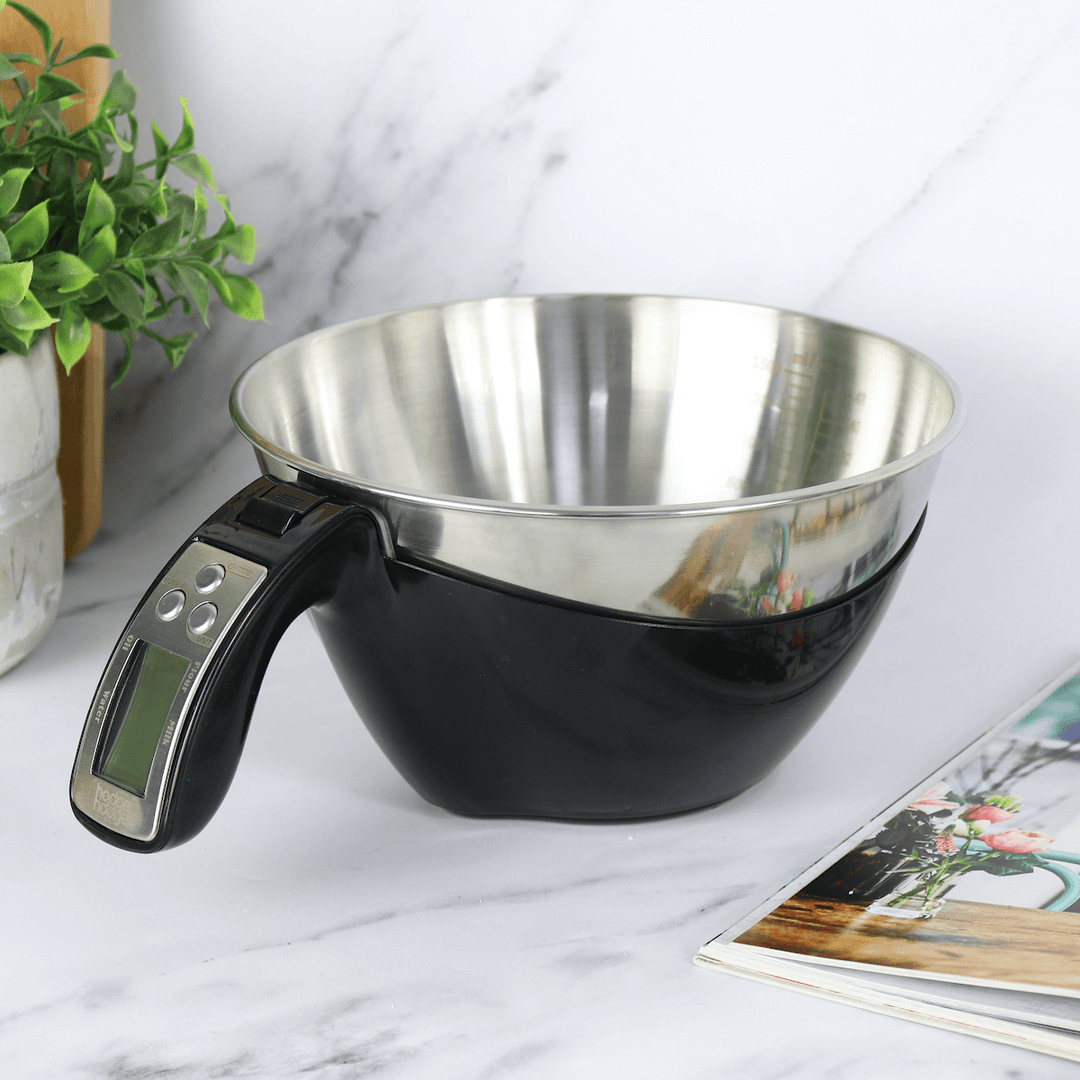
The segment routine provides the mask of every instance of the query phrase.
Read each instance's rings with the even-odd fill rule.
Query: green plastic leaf
[[[33,64],[39,67],[42,66],[41,61],[36,57],[30,54],[19,52],[11,52],[3,54],[8,60],[14,63],[28,63]]]
[[[10,326],[6,321],[0,309],[0,350],[12,352],[25,356],[39,331],[18,330]]]
[[[214,236],[217,239],[221,239],[227,236],[231,236],[236,232],[237,228],[236,224],[232,216],[231,209],[227,195],[220,193],[216,193],[215,198],[221,206],[224,213],[224,220]]]
[[[39,104],[58,100],[71,95],[81,95],[84,91],[77,83],[50,72],[42,72],[38,77],[36,83],[36,97]]]
[[[172,297],[171,299],[164,303],[155,304],[151,311],[145,317],[147,323],[153,322],[165,317],[173,307],[178,303],[182,305],[185,315],[191,315],[191,305],[185,296],[179,294]]]
[[[36,30],[43,44],[45,55],[49,55],[53,49],[52,33],[50,28],[46,22],[32,10],[24,5],[13,0],[8,0],[8,6],[19,12]]]
[[[200,185],[196,185],[193,196],[194,202],[194,212],[190,232],[190,239],[195,240],[200,238],[205,228],[207,207],[207,201]]]
[[[0,264],[11,263],[11,258],[10,249],[7,243],[5,235],[0,231]]]
[[[113,224],[116,216],[115,207],[110,197],[95,179],[91,184],[87,197],[86,205],[79,231],[78,244],[80,251],[95,234],[104,226]]]
[[[204,263],[215,263],[222,254],[220,241],[212,237],[200,240],[190,246],[188,253]]]
[[[90,344],[91,336],[91,323],[79,306],[71,300],[61,306],[60,319],[55,332],[55,343],[57,355],[69,373],[77,361],[82,358]]]
[[[107,269],[114,261],[116,256],[116,234],[110,225],[105,225],[94,235],[89,243],[80,247],[79,257],[92,269],[97,272]]]
[[[184,285],[178,273],[179,264],[174,261],[170,260],[161,264],[158,269],[171,289],[176,293],[180,294],[184,292]]]
[[[187,153],[176,159],[174,163],[180,170],[200,183],[211,187],[215,186],[211,168],[207,160],[197,153]]]
[[[117,210],[117,214],[122,227],[132,229],[138,232],[142,226],[138,213],[132,214],[128,211],[141,209],[152,192],[152,188],[143,181],[138,180],[126,186],[121,187],[113,186],[112,182],[115,178],[110,178],[109,193]]]
[[[221,243],[224,250],[242,262],[249,265],[254,261],[256,244],[254,227],[248,224],[241,224],[231,236],[222,237]]]
[[[102,155],[100,148],[97,143],[87,136],[87,128],[77,134],[81,137],[76,139],[66,137],[60,134],[51,134],[41,133],[35,135],[34,143],[36,147],[63,151],[75,157],[95,162],[101,167]],[[62,121],[59,126],[65,131]]]
[[[128,255],[124,260],[122,265],[125,272],[131,276],[144,291],[147,289],[147,277],[142,259]]]
[[[165,305],[165,300],[164,293],[154,274],[146,274],[145,279],[146,285],[153,294],[157,305]]]
[[[0,175],[0,218],[12,210],[18,201],[25,181],[31,174],[33,170],[29,168],[13,168]]]
[[[41,305],[30,291],[27,291],[21,302],[16,305],[0,305],[0,312],[8,324],[15,329],[32,331],[46,328],[56,322]]]
[[[99,104],[97,112],[97,118],[112,117],[122,113],[128,113],[134,110],[136,102],[136,91],[134,86],[128,79],[123,70],[117,70],[113,75]]]
[[[174,156],[190,152],[194,145],[194,135],[193,122],[188,107],[186,98],[180,96],[179,100],[183,111],[183,119],[181,131],[177,138],[169,149],[170,155]]]
[[[146,201],[146,207],[157,217],[165,217],[168,213],[168,209],[164,195],[164,181],[161,178]]]
[[[154,306],[146,317],[146,322],[152,322],[164,317],[175,304],[182,302],[182,296],[176,295],[167,301],[160,285],[154,275],[148,274],[145,279],[148,290],[147,296],[153,295]],[[164,271],[165,267],[159,267],[159,271]],[[173,273],[174,278],[179,281]]]
[[[174,370],[178,367],[191,343],[198,335],[194,332],[189,332],[166,338],[144,328],[142,332],[158,341],[162,346],[171,369]]]
[[[166,203],[169,217],[181,215],[183,220],[183,231],[189,231],[194,217],[194,201],[192,197],[166,186],[162,193]]]
[[[105,298],[105,289],[100,277],[95,277],[82,291],[79,298],[84,308],[88,305],[95,303]]]
[[[168,165],[169,146],[168,141],[155,122],[151,119],[151,127],[155,150],[155,178],[159,180],[165,175]]]
[[[120,164],[115,173],[109,180],[110,195],[115,199],[117,190],[129,187],[136,180],[136,173],[133,152],[122,153]]]
[[[206,326],[208,326],[207,311],[209,296],[209,284],[205,276],[197,269],[191,265],[179,264],[177,268],[177,274],[193,304]]]
[[[107,45],[100,43],[93,44],[63,58],[56,63],[54,67],[60,67],[79,60],[90,58],[117,59],[120,55]]]
[[[95,123],[103,126],[122,153],[134,151],[134,143],[125,138],[121,135],[110,117],[100,117]]]
[[[36,134],[44,134],[46,128],[56,135],[61,137],[67,134],[67,129],[60,117],[60,103],[56,101],[52,101],[42,104],[37,104],[27,113],[24,121],[27,127],[36,127]]]
[[[136,238],[129,253],[132,257],[143,259],[160,259],[175,251],[183,233],[183,217],[179,214],[169,218],[164,222],[149,229]]]
[[[134,336],[134,332],[130,326],[126,326],[115,332],[119,332],[124,343],[124,354],[116,376],[111,385],[115,387],[121,382],[129,369],[132,357]]]
[[[20,304],[29,288],[34,269],[34,264],[28,261],[0,265],[0,306],[14,306]]]
[[[70,253],[57,251],[39,257],[34,263],[34,284],[36,289],[39,284],[53,289],[62,294],[80,291],[96,276],[94,270],[78,257]]]
[[[7,81],[18,77],[20,73],[16,67],[11,62],[6,55],[0,54],[0,81]]]
[[[127,274],[116,270],[108,270],[101,275],[107,297],[120,313],[137,324],[142,322],[144,315],[143,299],[139,294],[133,281]]]
[[[38,204],[24,214],[16,223],[6,230],[6,237],[12,259],[17,261],[29,258],[38,252],[47,240],[49,231],[48,204],[43,202]]]
[[[261,294],[256,284],[248,278],[208,266],[202,268],[228,309],[235,314],[245,319],[257,321],[263,319],[263,307]]]
[[[104,330],[113,333],[120,333],[126,328],[132,325],[131,320],[122,314],[117,313],[115,308],[107,298],[97,305],[84,305],[84,310],[91,321],[101,325]]]

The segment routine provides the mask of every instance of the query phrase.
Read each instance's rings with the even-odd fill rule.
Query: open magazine
[[[1080,1061],[1080,662],[742,921],[704,946],[695,959],[700,965],[826,998]]]

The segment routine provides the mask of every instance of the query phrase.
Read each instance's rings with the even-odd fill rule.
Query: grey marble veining
[[[345,1077],[882,1080],[925,1074],[975,1080],[1072,1077],[1073,1065],[698,970],[695,951],[1080,654],[1072,608],[1080,474],[1075,435],[1080,386],[1074,325],[1080,240],[1080,71],[1075,4],[915,3],[893,7],[563,1],[542,5],[498,2],[286,5],[278,0],[113,0],[113,38],[140,93],[140,119],[178,130],[180,93],[189,97],[199,148],[261,243],[252,272],[266,295],[267,323],[245,325],[212,308],[210,327],[175,374],[147,347],[109,400],[106,515],[101,538],[67,566],[60,617],[42,647],[0,681],[0,848],[4,861],[0,1059],[5,1077],[57,1080]],[[260,353],[314,327],[403,306],[480,295],[580,289],[722,296],[813,311],[894,335],[938,360],[964,387],[971,419],[941,468],[923,537],[880,632],[843,693],[792,756],[758,787],[721,808],[667,821],[612,827],[459,819],[423,803],[388,764],[353,714],[307,621],[289,630],[271,663],[234,788],[211,826],[186,848],[145,859],[108,848],[80,829],[67,808],[66,783],[86,706],[112,644],[146,585],[192,527],[256,472],[250,449],[232,432],[225,401],[236,374]]]

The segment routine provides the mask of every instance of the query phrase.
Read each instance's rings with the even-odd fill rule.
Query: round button
[[[200,604],[192,610],[187,621],[187,629],[194,634],[203,634],[213,626],[218,613],[217,607],[213,603],[205,602]]]
[[[171,621],[179,615],[186,602],[186,595],[181,589],[174,589],[167,592],[160,597],[156,605],[155,612],[158,619],[165,622]]]
[[[196,591],[202,594],[213,592],[223,581],[225,574],[225,568],[220,564],[210,564],[202,568],[195,577],[194,582]]]

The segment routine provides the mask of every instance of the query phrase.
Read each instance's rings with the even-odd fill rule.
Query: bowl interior
[[[954,387],[936,364],[896,342],[854,328],[775,309],[717,301],[641,296],[508,297],[416,309],[329,328],[278,348],[249,369],[234,390],[234,415],[252,441],[313,465],[314,471],[343,475],[384,491],[511,504],[564,507],[647,507],[718,503],[835,483],[886,468],[901,470],[943,433],[958,410]]]

